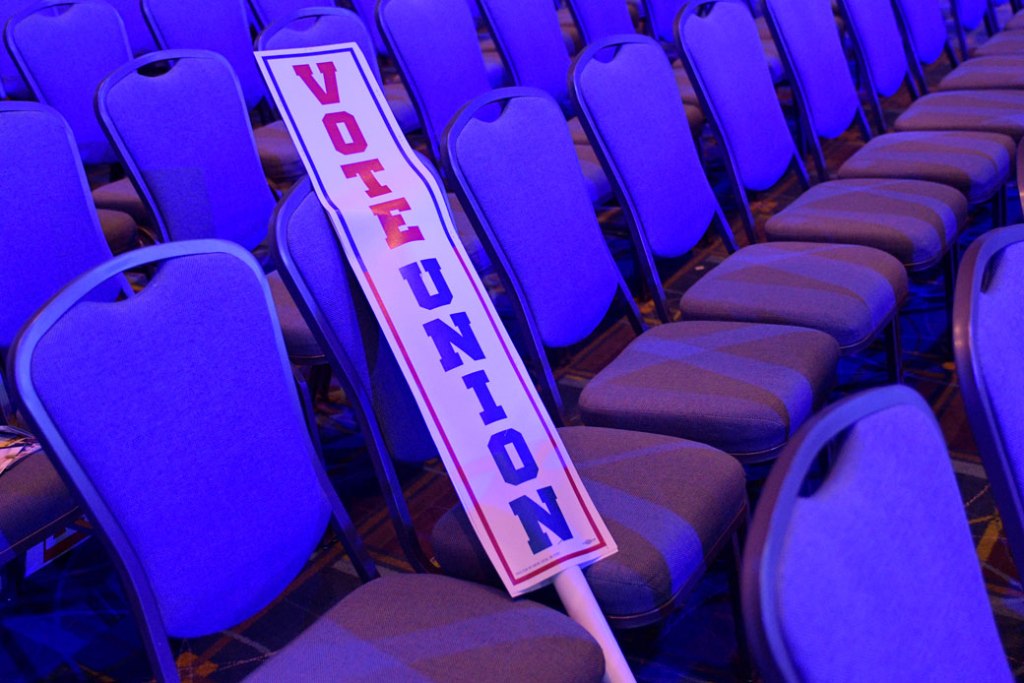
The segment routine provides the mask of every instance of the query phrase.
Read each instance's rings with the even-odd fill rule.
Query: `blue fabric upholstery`
[[[92,192],[93,200],[98,208],[124,212],[131,216],[138,225],[152,225],[153,219],[149,214],[145,204],[136,191],[129,178],[125,177],[113,182],[94,188]]]
[[[720,451],[698,443],[658,435],[592,427],[560,428],[559,434],[587,490],[618,545],[620,551],[583,569],[603,613],[612,621],[654,614],[670,606],[698,581],[717,551],[727,543],[735,524],[746,509],[745,477],[740,463]],[[461,505],[445,514],[434,527],[431,544],[446,575],[497,585],[498,578],[471,528]]]
[[[99,95],[99,107],[106,126],[115,133],[121,153],[129,162],[129,171],[149,195],[160,226],[174,240],[214,237],[235,241],[252,250],[264,240],[274,201],[263,177],[237,80],[226,60],[213,52],[157,53],[135,61],[109,79]],[[173,59],[168,72],[146,76],[136,70],[166,57]]]
[[[902,12],[917,58],[924,64],[929,64],[939,59],[948,45],[949,35],[941,4],[936,0],[896,0]]]
[[[22,99],[30,98],[31,94],[7,49],[0,49],[0,93],[9,98]],[[12,15],[17,11],[28,5],[24,0],[0,0],[0,26],[5,26]]]
[[[123,253],[133,247],[138,245],[138,236],[137,225],[130,215],[122,212],[105,209],[97,209],[97,214],[103,234],[111,250],[115,254]]]
[[[710,445],[749,463],[770,460],[810,415],[827,400],[840,350],[834,338],[816,330],[785,326],[707,321],[687,321],[657,326],[638,337],[585,386],[578,404],[585,424],[656,433],[684,438]]]
[[[74,514],[78,507],[76,502],[45,453],[39,452],[28,456],[6,470],[0,478],[0,565],[27,549],[27,544],[39,542],[39,534],[59,520],[74,521],[67,518]]]
[[[124,24],[133,54],[140,55],[156,49],[156,43],[143,15],[140,2],[136,0],[105,0],[116,8]]]
[[[855,26],[859,36],[863,53],[861,57],[872,77],[875,90],[882,97],[892,96],[901,88],[909,74],[909,65],[894,10],[889,0],[844,0],[850,21]]]
[[[447,155],[460,167],[462,189],[472,198],[476,207],[465,207],[484,225],[489,227],[521,286],[544,344],[555,347],[572,345],[590,335],[607,312],[622,279],[600,232],[560,107],[540,91],[530,89],[531,97],[517,97],[507,102],[497,119],[489,121],[478,117],[468,123],[456,138],[448,137]]]
[[[316,460],[299,404],[264,280],[255,262],[223,253],[183,256],[164,263],[143,291],[124,303],[77,302],[42,334],[31,359],[31,382],[43,406],[76,460],[112,514],[143,568],[170,636],[187,637],[211,633],[241,622],[270,602],[297,575],[325,531],[329,508],[316,473]]]
[[[604,671],[602,651],[581,626],[559,613],[527,600],[514,601],[496,590],[441,576],[419,575],[393,575],[373,581],[347,597],[245,680],[273,683],[294,680],[319,681],[342,679],[356,683],[374,683],[379,681],[476,683],[483,680],[504,683],[535,681],[539,683],[599,683]]]
[[[1018,142],[1024,135],[1024,91],[1004,90],[983,90],[975,91],[937,92],[926,95],[917,100],[896,119],[895,126],[896,131],[948,130],[998,133],[1009,136]]]
[[[383,56],[388,54],[388,48],[382,36],[377,19],[377,7],[379,0],[351,0],[352,7],[355,11],[362,19],[371,36],[373,42],[379,54]]]
[[[951,8],[955,13],[957,18],[965,30],[971,31],[980,26],[983,21],[988,8],[987,0],[958,0],[954,3],[951,3]]]
[[[288,17],[298,11],[306,8],[319,7],[334,8],[334,3],[329,0],[248,0],[249,6],[260,25],[265,27]],[[366,51],[368,60],[373,60],[373,51]]]
[[[869,343],[898,312],[908,293],[907,272],[898,259],[877,249],[853,245],[830,245],[795,242],[750,245],[732,255],[688,288],[680,300],[679,307],[684,319],[702,319],[798,325],[823,331],[834,337],[844,351],[854,351]]]
[[[1024,89],[1024,54],[1012,54],[974,57],[962,63],[952,71],[944,76],[936,87],[938,91],[996,89]]]
[[[1017,31],[999,33],[989,38],[974,50],[973,54],[979,56],[986,56],[1002,54],[1019,54],[1024,52],[1024,35]]]
[[[569,0],[568,4],[580,29],[584,42],[588,44],[611,35],[633,33],[635,30],[628,6],[625,2],[618,0]]]
[[[42,105],[18,104],[0,104],[0,211],[4,217],[0,234],[4,255],[4,264],[0,272],[0,357],[4,356],[21,326],[51,297],[69,282],[96,265],[112,257],[105,241],[88,190],[88,186],[68,126],[56,111]],[[123,281],[111,281],[95,293],[98,298],[114,299],[120,292]]]
[[[252,52],[253,48],[244,0],[142,0],[143,11],[160,47],[164,49],[202,49],[219,53],[228,61],[241,86],[247,108],[251,109],[260,103],[266,96],[265,86]]]
[[[735,170],[743,186],[750,190],[765,190],[776,184],[788,169],[796,154],[796,149],[777,98],[754,20],[746,6],[733,2],[721,2],[714,5],[707,16],[691,14],[680,28],[680,37],[684,51],[698,77],[711,109],[709,114],[725,139],[736,164]]]
[[[100,80],[132,57],[123,23],[114,8],[105,3],[70,0],[53,8],[42,5],[17,13],[7,25],[5,36],[37,99],[55,107],[68,122],[75,134],[82,160],[86,164],[114,163],[117,159],[97,120],[94,108],[94,96]]]
[[[774,582],[763,587],[776,607],[779,637],[801,680],[903,680],[1012,681],[1012,677],[997,633],[960,495],[939,426],[925,406],[893,405],[853,423],[842,442],[828,478],[813,494],[786,499],[793,509],[776,521],[772,532],[780,535]],[[894,514],[901,521],[894,528]]]

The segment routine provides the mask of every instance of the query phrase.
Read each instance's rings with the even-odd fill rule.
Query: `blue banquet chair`
[[[0,51],[0,94],[5,98],[21,100],[33,97],[8,51],[5,49]],[[30,4],[33,0],[0,0],[0,24],[5,26],[10,17],[17,11]]]
[[[619,552],[583,569],[602,609],[613,627],[634,627],[660,620],[683,599],[717,555],[730,547],[746,519],[744,476],[738,464],[723,453],[696,443],[656,435],[589,427],[567,427],[559,431],[587,489],[619,546]],[[419,464],[439,456],[407,384],[343,255],[335,233],[309,183],[303,182],[279,206],[275,221],[275,250],[284,279],[324,348],[356,412],[403,548],[419,569],[430,569],[419,544],[392,462]],[[434,529],[431,544],[445,574],[500,585],[460,505],[443,516]]]
[[[264,30],[269,26],[304,9],[323,8],[332,8],[336,5],[330,0],[248,0],[248,5],[259,27]],[[367,58],[372,60],[371,53],[367,53]]]
[[[725,451],[749,465],[770,461],[795,429],[826,399],[838,354],[838,343],[828,334],[800,327],[717,321],[682,321],[646,330],[589,205],[581,175],[573,163],[573,147],[559,107],[547,94],[535,89],[515,88],[498,90],[467,105],[449,129],[445,145],[446,165],[457,183],[456,188],[509,292],[524,342],[521,346],[552,415],[566,421],[546,350],[572,347],[592,338],[608,315],[624,313],[636,336],[619,355],[586,385],[579,400],[585,424],[665,434],[702,442]]]
[[[637,257],[664,321],[669,319],[657,267],[657,259],[682,257],[696,246],[711,227],[717,228],[732,253],[688,288],[678,305],[684,319],[708,319],[788,324],[818,329],[834,335],[844,352],[855,352],[886,330],[905,294],[906,276],[896,258],[868,246],[799,241],[749,245],[737,251],[728,222],[703,171],[693,141],[682,130],[680,105],[673,92],[673,80],[667,59],[654,41],[642,36],[616,36],[589,46],[575,61],[571,87],[583,122],[612,180],[632,232]],[[937,263],[947,251],[946,222],[951,223],[954,234],[966,203],[953,189],[922,183],[907,183],[904,188],[906,208],[901,220],[886,219],[883,208],[868,206],[855,218],[850,212],[821,215],[838,235],[846,222],[856,221],[856,228],[873,226],[876,232],[889,231],[891,241],[901,246],[895,253],[911,262]],[[915,211],[924,219],[915,224],[906,219]]]
[[[1024,564],[1024,438],[1019,430],[1022,422],[1020,397],[1024,370],[1020,350],[1020,330],[1024,314],[1021,306],[1020,289],[1024,235],[1024,226],[1017,225],[987,233],[974,242],[964,255],[956,290],[954,340],[957,371],[968,418],[999,512],[1012,555],[1019,571]]]
[[[266,607],[298,576],[329,527],[340,540],[365,584],[346,596],[246,678],[253,681],[324,680],[371,681],[442,677],[455,681],[478,681],[486,671],[498,671],[509,680],[599,681],[604,668],[600,649],[584,630],[561,614],[525,600],[516,602],[494,590],[440,576],[396,575],[380,578],[311,444],[262,268],[248,252],[231,242],[205,240],[159,245],[116,258],[82,276],[51,301],[18,336],[8,367],[28,416],[76,492],[118,569],[158,681],[178,681],[178,670],[168,639],[196,637],[231,628]],[[127,303],[91,302],[91,291],[127,269],[161,264],[147,286]]]
[[[767,682],[836,681],[1013,681],[999,638],[943,435],[931,409],[919,394],[906,387],[886,387],[854,395],[824,410],[807,423],[779,459],[765,486],[745,550],[743,577],[744,613],[758,669]],[[830,465],[824,475],[819,474],[825,457]]]
[[[156,43],[142,13],[141,3],[135,0],[106,0],[117,10],[123,21],[133,54],[137,56],[156,49]]]

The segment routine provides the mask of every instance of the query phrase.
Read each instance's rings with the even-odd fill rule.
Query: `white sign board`
[[[587,493],[535,389],[457,235],[444,194],[405,139],[368,64],[355,44],[257,52],[257,61],[341,243],[411,387],[459,497],[482,544],[509,592],[517,596],[546,582],[567,567],[593,562],[616,551],[616,546]]]

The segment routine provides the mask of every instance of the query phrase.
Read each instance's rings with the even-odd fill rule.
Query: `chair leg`
[[[887,367],[890,382],[897,384],[903,384],[902,353],[898,315],[894,317],[892,321],[887,329],[885,337],[885,343],[887,351]]]
[[[956,244],[951,246],[943,260],[944,271],[943,275],[945,295],[945,305],[947,316],[947,323],[946,338],[949,350],[950,357],[952,357],[954,345],[953,340],[953,310],[958,262],[957,264]]]
[[[737,645],[737,658],[735,672],[737,680],[751,683],[755,680],[756,675],[746,633],[741,597],[740,575],[742,563],[742,548],[745,540],[746,522],[743,522],[734,533],[730,543],[731,547],[730,555],[727,559],[727,566],[729,586],[729,596],[734,620]]]
[[[992,200],[992,228],[1002,227],[1006,224],[1007,218],[1007,201],[1005,188],[1001,188],[995,195]]]
[[[293,374],[296,384],[299,399],[307,425],[307,429],[320,463],[326,463],[323,451],[316,417],[314,404],[310,392],[310,388],[302,374],[299,370],[293,368]]]

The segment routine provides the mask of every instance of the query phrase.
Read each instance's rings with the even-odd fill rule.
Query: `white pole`
[[[605,662],[605,673],[604,680],[608,683],[637,683],[616,640],[579,567],[573,565],[555,576],[553,584],[566,610],[571,618],[585,628],[598,643],[603,651]]]

